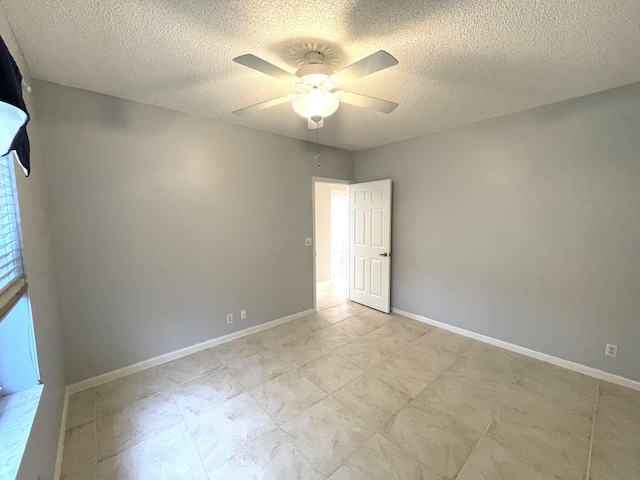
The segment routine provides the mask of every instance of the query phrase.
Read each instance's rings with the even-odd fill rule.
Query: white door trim
[[[315,189],[316,183],[350,185],[355,183],[354,181],[334,178],[312,176],[312,187],[311,191],[312,195],[312,265],[313,263],[312,278],[313,304],[314,311],[317,311],[316,284],[316,221],[315,217],[316,213],[315,206]],[[349,273],[347,270],[347,285],[349,285]],[[347,209],[347,222],[349,222],[349,212]]]

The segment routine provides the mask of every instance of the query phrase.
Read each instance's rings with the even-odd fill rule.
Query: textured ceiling
[[[337,113],[326,119],[319,133],[320,143],[350,150],[364,149],[468,123],[640,81],[640,0],[442,0],[382,1],[368,0],[299,2],[278,0],[0,0],[34,78],[45,80],[297,138],[313,140],[315,135],[287,103],[248,117],[233,116],[230,111],[293,92],[291,86],[232,62],[236,56],[250,52],[294,73],[307,50],[321,49],[336,70],[382,48],[398,58],[400,64],[347,85],[345,90],[398,102],[400,106],[389,116],[342,103]]]

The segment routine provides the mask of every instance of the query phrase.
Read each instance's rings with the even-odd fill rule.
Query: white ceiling
[[[248,117],[233,116],[230,111],[293,92],[287,84],[232,62],[236,56],[250,52],[294,73],[307,50],[321,49],[336,70],[382,48],[398,58],[399,65],[348,84],[346,90],[399,102],[400,106],[390,116],[343,104],[319,132],[320,143],[355,151],[640,81],[640,0],[414,0],[408,1],[336,0],[305,2],[270,0],[0,0],[34,78],[40,79],[310,141],[315,135],[287,103]]]

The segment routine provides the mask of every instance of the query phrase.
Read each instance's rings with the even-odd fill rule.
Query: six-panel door
[[[386,313],[390,312],[390,298],[391,196],[391,180],[378,181],[349,185],[350,201],[350,299],[354,301]]]

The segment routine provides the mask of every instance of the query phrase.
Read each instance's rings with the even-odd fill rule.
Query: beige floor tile
[[[353,315],[355,313],[350,313],[336,306],[334,306],[314,313],[314,315],[331,323],[336,323],[341,321]]]
[[[378,329],[364,336],[363,335],[363,340],[370,339],[387,340],[382,345],[389,344],[389,350],[395,351],[415,341],[424,334],[408,329],[396,321],[397,317],[393,319],[387,322]]]
[[[95,471],[96,459],[96,451],[95,447],[96,437],[96,427],[95,422],[91,421],[67,430],[65,436],[63,455],[63,459],[61,469],[61,479],[65,480],[69,478],[81,478]]]
[[[507,362],[502,364],[499,360],[491,361],[464,356],[453,363],[447,368],[446,373],[448,377],[475,384],[493,390],[497,392],[506,393],[518,376],[521,369],[515,368]]]
[[[376,350],[375,348],[361,344],[357,340],[349,343],[335,350],[335,353],[339,355],[363,369],[367,370],[371,367],[383,361],[394,353]]]
[[[538,424],[551,430],[555,430],[571,432],[587,438],[591,437],[593,418],[593,409],[595,401],[595,396],[589,410],[585,409],[580,401],[573,404],[566,399],[562,401],[557,401],[554,396],[543,396],[531,393],[519,381],[515,383],[505,399],[505,408],[514,409],[524,416],[535,419]]]
[[[314,332],[307,338],[312,341],[316,342],[320,347],[324,353],[330,352],[358,338],[358,335],[347,331],[343,329],[338,325],[334,325]]]
[[[420,463],[404,452],[382,435],[376,434],[359,450],[352,456],[331,476],[329,480],[427,480],[434,478]]]
[[[66,428],[69,429],[95,420],[96,398],[95,388],[90,388],[73,394],[69,395],[67,410],[67,419]]]
[[[316,337],[313,334],[304,336],[285,344],[280,347],[283,350],[287,351],[291,358],[292,363],[296,366],[301,366],[323,355],[329,351],[321,336]]]
[[[386,360],[370,368],[368,372],[383,381],[394,387],[412,398],[418,394],[431,382],[440,374],[439,370],[424,367],[396,354],[389,356]]]
[[[530,359],[520,354],[511,351],[478,341],[473,343],[464,355],[484,363],[496,366],[501,366],[503,371],[513,373],[514,377],[520,375],[525,366]]]
[[[346,282],[338,281],[333,282],[328,282],[318,283],[316,287],[316,299],[317,309],[327,308],[333,306],[343,303],[347,300],[347,286]]]
[[[395,314],[391,314],[391,318],[386,323],[394,328],[401,328],[406,331],[410,332],[415,335],[415,339],[416,339],[432,330],[434,327],[424,323]]]
[[[396,353],[418,364],[427,366],[435,370],[443,371],[444,370],[461,357],[459,355],[443,349],[439,350],[424,346],[414,344],[410,344],[405,346]]]
[[[488,438],[486,436],[479,444],[469,461],[462,472],[457,478],[457,480],[554,480],[553,476],[543,472],[533,467],[515,455]]]
[[[596,417],[593,441],[594,443],[611,451],[614,451],[622,455],[629,456],[635,458],[640,458],[640,419],[635,419],[621,415],[610,410],[598,408],[596,413]]]
[[[61,477],[61,480],[96,480],[97,465],[93,465],[86,470],[80,473],[70,476]]]
[[[128,404],[205,374],[223,366],[218,357],[209,349],[205,350],[114,380],[96,387],[96,401],[98,414],[114,412]]]
[[[309,315],[300,319],[294,321],[304,325],[312,331],[318,330],[329,326],[333,324],[333,323],[319,316],[314,313],[314,314]]]
[[[214,479],[253,480],[322,480],[323,477],[319,474],[280,429],[275,429],[249,445],[243,449],[233,457],[210,472],[210,478]]]
[[[459,354],[463,354],[474,344],[475,340],[438,328],[434,328],[413,343],[415,344],[430,347],[437,350],[444,349]]]
[[[480,438],[480,434],[464,427],[450,417],[434,410],[420,409],[409,405],[399,413],[383,430],[384,435],[406,453],[412,456],[434,473],[433,478],[454,479],[460,471]]]
[[[369,308],[363,305],[351,301],[347,301],[338,305],[337,307],[349,313],[354,314],[359,314],[370,310]]]
[[[259,342],[256,335],[250,335],[228,342],[216,346],[211,349],[220,359],[224,365],[229,365],[236,361],[256,354],[266,349],[266,347]]]
[[[524,357],[524,356],[506,349],[480,341],[474,341],[464,354],[467,356],[481,358],[487,361],[509,361],[515,359],[523,359],[528,360],[528,357]],[[519,368],[523,367],[525,362],[522,362]]]
[[[335,302],[334,304],[331,298],[317,298],[316,301],[316,311],[321,311],[334,306],[340,303],[343,303],[344,299],[343,301]]]
[[[250,394],[280,426],[295,417],[326,396],[326,392],[312,382],[296,370],[292,370],[269,381],[251,390]]]
[[[151,367],[151,368],[125,376],[96,387],[96,409],[103,412],[112,413],[122,408],[131,403],[159,392],[168,387],[161,375],[161,370],[157,367]]]
[[[364,316],[354,315],[342,321],[337,324],[341,328],[352,333],[362,336],[375,330],[381,326],[377,320],[371,320]]]
[[[331,323],[324,319],[314,315],[290,321],[285,323],[254,334],[258,341],[270,350],[277,347],[309,334],[316,330],[329,326]]]
[[[234,455],[247,445],[278,427],[252,397],[247,392],[235,397],[220,405],[216,408],[187,421],[187,425],[194,443],[206,470],[211,471]]]
[[[406,346],[417,339],[422,335],[407,330],[388,321],[385,325],[363,336],[357,340],[358,344],[370,347],[382,352],[389,353],[393,353]]]
[[[374,430],[378,430],[391,420],[399,411],[407,405],[409,397],[405,394],[369,374],[365,373],[336,391],[332,397],[370,426]]]
[[[595,392],[597,381],[595,378],[542,361],[535,359],[530,359],[522,373],[522,377],[538,384],[542,387],[549,387],[553,389],[560,385],[564,385],[566,389],[586,394],[590,396],[595,396]]]
[[[550,429],[544,420],[503,405],[488,430],[494,440],[502,446],[543,471],[554,474],[559,480],[583,480],[586,474],[589,446],[589,439],[575,434],[557,429]]]
[[[591,457],[590,480],[636,480],[640,479],[640,457],[635,457],[623,456],[613,451],[604,448],[594,443]]]
[[[303,413],[282,426],[283,430],[290,436],[296,446],[319,472],[325,476],[331,475],[339,466],[365,443],[375,432],[330,396],[319,402]]]
[[[454,353],[443,351],[437,351],[429,348],[412,345],[407,345],[400,351],[387,357],[381,362],[369,368],[368,372],[413,398],[438,376],[445,368],[457,358]]]
[[[231,372],[246,389],[251,389],[276,377],[298,366],[292,362],[291,356],[292,352],[290,349],[277,348],[264,351],[252,356],[239,360],[228,368]]]
[[[559,405],[584,414],[589,414],[593,411],[596,395],[597,379],[531,358],[522,373],[522,377],[518,381],[518,385],[533,397],[541,398]]]
[[[179,409],[170,391],[167,391],[147,397],[132,403],[114,413],[98,413],[97,422],[97,453],[98,461],[101,461],[125,450],[183,422]]]
[[[466,467],[457,480],[585,480],[597,380],[393,314],[386,314],[349,302],[314,314],[69,396],[62,480],[129,479],[206,479],[205,467],[212,478],[317,479],[331,476],[331,480],[454,479],[466,461]],[[640,480],[640,393],[601,381],[589,480]],[[482,432],[504,400],[485,437],[469,459]]]
[[[176,401],[185,420],[188,418],[201,414],[212,409],[231,398],[244,392],[244,388],[231,374],[227,368],[222,368],[209,373],[195,379],[172,388],[172,392]]]
[[[125,451],[103,461],[98,464],[97,480],[171,480],[175,479],[206,480],[207,476],[185,426],[181,424]]]
[[[349,362],[339,355],[333,353],[329,353],[299,368],[299,372],[328,393],[332,393],[355,378],[365,372],[355,365]]]
[[[640,419],[640,391],[634,390],[604,381],[600,381],[599,386],[598,405],[602,408],[615,411],[619,414],[638,419]]]
[[[453,378],[447,377],[445,373],[432,382],[411,402],[412,406],[422,409],[426,408],[436,410],[454,418],[461,424],[468,428],[482,433],[490,423],[496,411],[504,398],[505,394],[488,389]]]
[[[393,318],[395,314],[388,314],[375,310],[370,309],[361,313],[358,315],[376,323],[378,327],[382,326]]]
[[[309,345],[304,340],[327,329],[325,328],[309,335],[301,337],[298,339],[270,350],[268,351],[276,358],[286,361],[289,365],[286,371],[303,365],[307,363],[312,359],[317,358],[317,351],[310,352],[304,349]],[[326,328],[334,328],[332,326]]]

